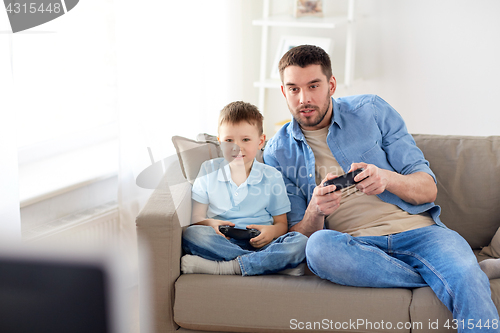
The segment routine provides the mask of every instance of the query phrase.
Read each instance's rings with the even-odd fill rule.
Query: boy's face
[[[251,166],[253,161],[259,150],[263,147],[265,140],[265,134],[260,135],[259,131],[255,125],[252,125],[245,121],[243,121],[236,124],[232,124],[224,123],[219,126],[219,136],[218,138],[222,148],[225,159],[231,163],[236,164],[244,164],[247,166]]]

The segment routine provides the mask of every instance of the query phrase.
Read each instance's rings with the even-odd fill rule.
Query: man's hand
[[[337,178],[338,176],[328,173],[325,178],[321,181],[320,185],[315,187],[313,194],[302,220],[290,228],[290,231],[297,231],[308,237],[317,230],[323,229],[324,225],[324,218],[335,211],[340,205],[341,195],[341,191],[333,191],[336,189],[335,185],[323,186],[323,183],[328,180]]]
[[[315,187],[311,200],[306,211],[314,215],[327,216],[334,212],[338,208],[340,204],[341,195],[341,191],[335,191],[336,188],[335,185],[323,186],[322,184],[328,180],[334,179],[338,177],[330,173],[328,173],[325,178],[321,181],[320,185]]]
[[[432,176],[424,172],[417,172],[407,175],[403,175],[389,170],[381,169],[374,165],[363,163],[352,163],[350,171],[356,170],[364,167],[365,170],[355,177],[355,181],[363,180],[355,186],[356,188],[367,195],[374,195],[382,193],[386,190],[396,195],[403,200],[414,205],[429,203],[436,200],[437,192],[437,187]]]
[[[366,169],[354,178],[355,181],[363,180],[355,186],[360,191],[368,195],[374,195],[379,194],[385,191],[388,185],[389,181],[390,171],[378,168],[378,167],[372,164],[360,163],[353,163],[349,172],[362,168]]]

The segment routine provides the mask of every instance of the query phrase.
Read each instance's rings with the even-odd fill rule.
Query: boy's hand
[[[235,226],[235,224],[231,222],[227,221],[220,220],[214,219],[207,219],[203,221],[204,223],[202,224],[213,227],[216,233],[226,238],[226,239],[230,239],[231,238],[227,237],[219,231],[219,226],[224,225]]]
[[[254,247],[256,248],[260,248],[266,245],[275,239],[274,230],[273,225],[249,225],[245,228],[250,229],[255,229],[261,231],[260,235],[257,236],[249,240],[250,244]]]

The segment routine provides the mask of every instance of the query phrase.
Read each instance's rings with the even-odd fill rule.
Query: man
[[[282,57],[279,66],[283,93],[293,118],[291,122],[283,126],[268,144],[264,152],[264,162],[275,167],[282,172],[291,204],[291,212],[287,214],[290,231],[298,231],[309,237],[306,249],[307,264],[314,274],[338,284],[362,287],[396,287],[415,288],[429,285],[453,314],[455,319],[476,324],[498,320],[498,313],[492,301],[488,278],[481,270],[467,242],[457,233],[445,227],[439,218],[440,208],[433,203],[437,193],[435,177],[423,155],[408,132],[401,116],[389,105],[378,96],[364,95],[332,99],[336,86],[329,57],[320,47],[305,45],[291,49]],[[325,181],[359,168],[365,169],[354,179],[360,182],[354,187],[335,191],[335,185],[321,186]]]

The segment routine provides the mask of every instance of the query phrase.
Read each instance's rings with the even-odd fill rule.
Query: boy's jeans
[[[361,287],[414,288],[429,286],[453,314],[453,318],[458,319],[458,331],[499,332],[498,311],[492,301],[488,278],[481,270],[474,255],[466,241],[455,231],[436,225],[385,236],[354,237],[332,230],[320,230],[310,236],[306,249],[306,257],[309,268],[318,276],[338,284]],[[490,329],[483,327],[488,320]],[[479,330],[475,325],[482,325],[483,329]]]
[[[195,225],[187,227],[183,234],[183,248],[186,253],[200,256],[206,259],[217,261],[237,259],[241,269],[242,275],[254,275],[274,273],[289,268],[294,268],[305,259],[305,249],[308,238],[300,233],[296,232],[290,232],[279,237],[262,248],[257,249],[250,246],[248,241],[229,240],[222,236],[217,234],[213,228],[209,226]]]

